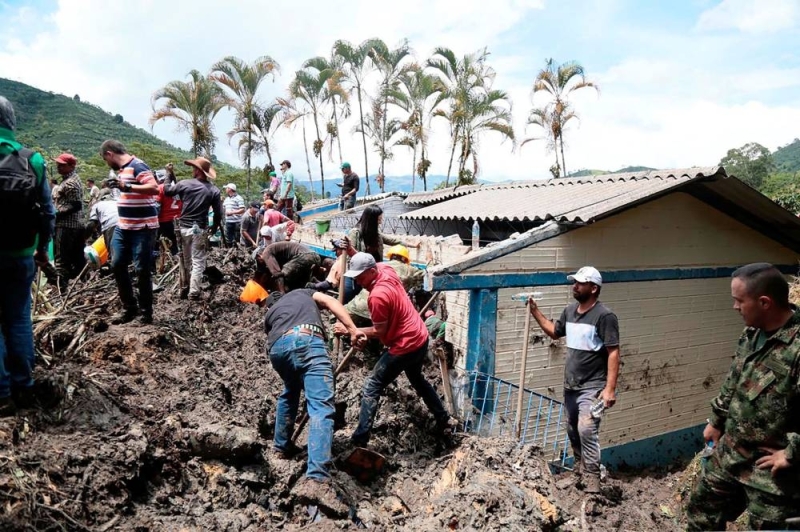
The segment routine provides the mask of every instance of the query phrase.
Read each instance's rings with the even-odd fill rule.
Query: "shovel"
[[[366,483],[372,480],[382,472],[386,463],[386,458],[379,453],[362,447],[355,447],[340,465],[340,468],[358,480],[359,482]]]

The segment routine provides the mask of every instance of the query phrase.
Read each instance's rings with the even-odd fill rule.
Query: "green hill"
[[[88,159],[96,155],[101,144],[106,139],[115,138],[127,145],[137,143],[173,153],[175,159],[188,158],[190,154],[171,145],[142,129],[136,127],[125,121],[121,115],[108,112],[93,104],[81,101],[78,95],[72,98],[50,92],[43,91],[22,83],[0,78],[0,93],[11,101],[15,109],[17,120],[17,134],[21,141],[28,145],[38,147],[49,153],[69,151],[82,159]]]
[[[791,173],[800,171],[800,139],[795,138],[793,142],[776,150],[773,154],[773,161],[778,172],[789,172]]]
[[[79,95],[71,97],[40,90],[31,86],[11,80],[0,78],[0,94],[10,100],[14,106],[17,120],[17,138],[28,147],[42,152],[48,160],[65,151],[75,154],[79,159],[78,171],[85,178],[104,179],[108,173],[108,168],[99,156],[99,148],[104,140],[112,138],[122,141],[130,152],[141,158],[152,168],[162,168],[169,162],[176,163],[176,171],[179,176],[189,176],[190,170],[179,163],[194,156],[158,138],[149,132],[125,121],[123,116],[105,111],[98,106],[80,100]],[[217,184],[236,183],[244,194],[246,179],[246,171],[216,160],[215,165],[218,175]],[[258,191],[268,182],[255,167],[250,195],[254,199],[259,196]]]

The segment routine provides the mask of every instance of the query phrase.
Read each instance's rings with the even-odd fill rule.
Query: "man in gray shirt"
[[[219,189],[208,180],[216,178],[216,173],[208,159],[199,156],[197,159],[184,161],[184,164],[193,168],[193,178],[175,183],[167,184],[164,189],[165,196],[179,195],[182,201],[181,214],[177,220],[181,243],[180,265],[182,269],[180,299],[200,299],[200,285],[206,265],[207,253],[208,208],[213,208],[213,226],[209,233],[214,234],[218,229],[221,222],[222,208]]]
[[[616,401],[615,391],[620,364],[619,331],[617,316],[598,300],[602,285],[602,277],[594,267],[586,266],[566,278],[573,282],[572,291],[576,302],[566,307],[557,321],[553,322],[544,316],[532,299],[528,302],[531,314],[545,333],[553,339],[566,337],[567,355],[565,366],[564,400],[568,416],[568,433],[575,459],[575,472],[582,477],[582,483],[587,493],[598,493],[600,488],[600,452],[599,435],[600,415],[592,412],[592,406],[602,400],[604,409],[613,406]]]

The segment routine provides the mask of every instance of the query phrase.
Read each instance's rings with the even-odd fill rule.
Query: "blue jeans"
[[[238,242],[240,238],[241,222],[225,222],[225,238],[227,246],[233,246]]]
[[[152,314],[153,300],[151,272],[153,256],[152,257],[153,246],[158,229],[126,230],[116,227],[112,243],[112,259],[111,264],[121,301],[126,311],[135,311],[137,307],[137,302],[134,296],[132,282],[128,270],[129,265],[133,262],[136,270],[139,296],[138,306],[144,314]]]
[[[375,365],[372,375],[366,379],[362,391],[361,409],[359,416],[359,423],[351,438],[357,445],[365,445],[369,442],[370,433],[378,407],[378,402],[385,388],[404,371],[413,388],[434,416],[437,422],[447,420],[449,416],[433,386],[428,382],[422,374],[422,368],[428,349],[428,341],[421,348],[413,352],[398,356],[392,356],[386,349]]]
[[[599,439],[599,432],[600,420],[592,417],[590,410],[592,406],[598,399],[601,388],[591,388],[580,390],[564,390],[565,405],[568,416],[567,431],[571,444],[576,462],[581,462],[583,471],[589,474],[600,475],[600,461],[601,455]]]
[[[334,399],[334,380],[332,364],[323,339],[312,335],[297,333],[291,333],[283,336],[271,346],[269,355],[271,363],[284,382],[284,389],[279,397],[276,412],[276,422],[274,444],[275,450],[284,451],[289,448],[299,404],[300,393],[304,388],[310,421],[308,444],[308,462],[306,476],[318,480],[330,479],[329,467],[332,459],[331,452],[335,412]]]
[[[33,256],[20,258],[0,257],[0,399],[10,396],[12,387],[17,389],[33,386],[32,373],[35,361],[31,314],[31,287],[34,277],[35,268]]]
[[[354,195],[345,199],[344,197],[340,197],[339,206],[340,211],[351,209],[355,207],[356,200],[356,196]]]

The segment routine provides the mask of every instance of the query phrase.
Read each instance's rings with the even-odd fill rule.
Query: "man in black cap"
[[[241,234],[240,243],[247,249],[257,248],[259,225],[260,220],[259,213],[260,204],[257,202],[251,202],[242,219],[240,232]]]

